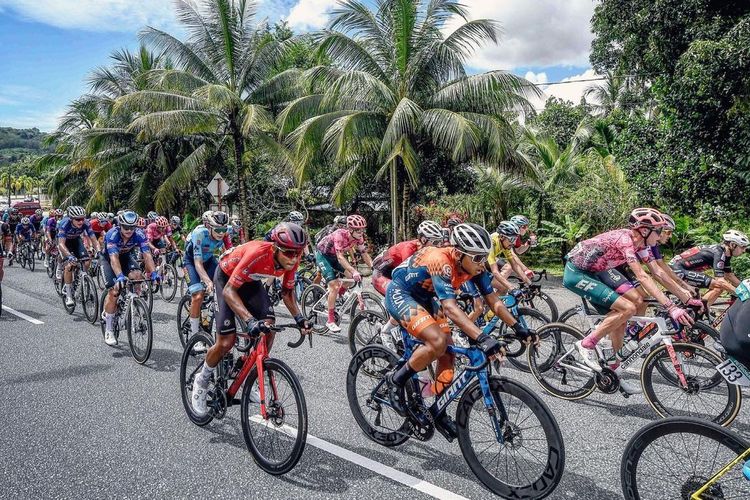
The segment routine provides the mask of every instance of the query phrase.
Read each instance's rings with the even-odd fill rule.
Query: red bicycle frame
[[[258,375],[258,381],[261,403],[261,414],[265,420],[267,417],[265,392],[264,373],[263,363],[268,357],[268,348],[266,335],[264,333],[258,341],[255,347],[248,353],[242,355],[243,363],[242,368],[227,391],[228,400],[232,401],[253,367],[256,367]],[[278,396],[274,382],[272,379],[272,386],[274,397]],[[249,338],[248,334],[240,334],[236,334],[243,337]]]

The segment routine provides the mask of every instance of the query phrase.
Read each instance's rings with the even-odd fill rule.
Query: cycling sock
[[[111,331],[113,330],[114,313],[105,313],[106,330]]]
[[[195,334],[199,333],[200,324],[200,320],[199,318],[195,318],[189,317],[191,333]]]
[[[595,336],[596,331],[593,331],[593,332],[583,339],[581,342],[582,347],[589,349],[594,349],[598,342],[596,335]]]
[[[329,309],[328,312],[328,322],[333,323],[335,322],[335,310],[333,309]]]
[[[417,373],[409,364],[407,361],[403,366],[396,371],[393,376],[392,379],[395,384],[399,386],[404,386],[405,384],[413,375]]]
[[[211,377],[214,373],[217,367],[209,367],[205,362],[201,371],[198,375],[195,380],[197,384],[204,388],[207,386]]]

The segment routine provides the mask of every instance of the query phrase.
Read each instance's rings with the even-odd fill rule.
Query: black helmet
[[[277,246],[287,249],[301,250],[307,245],[307,235],[303,229],[299,225],[289,222],[282,222],[275,227],[271,233],[271,240],[276,243]]]

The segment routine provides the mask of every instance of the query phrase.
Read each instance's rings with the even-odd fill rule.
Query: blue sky
[[[110,52],[123,47],[137,49],[137,30],[147,23],[171,31],[178,31],[170,0],[0,0],[0,125],[22,128],[37,127],[45,131],[52,131],[68,103],[87,90],[86,77],[94,67],[107,64]],[[473,18],[492,18],[502,22],[504,34],[500,46],[482,48],[469,62],[472,70],[506,69],[540,83],[593,76],[588,64],[588,49],[591,37],[588,25],[593,0],[535,0],[531,2],[520,0],[463,0]],[[263,0],[258,4],[259,15],[273,21],[285,17],[298,32],[317,29],[325,23],[327,13],[335,4],[335,0]],[[549,93],[577,102],[585,84],[574,84],[546,87]]]

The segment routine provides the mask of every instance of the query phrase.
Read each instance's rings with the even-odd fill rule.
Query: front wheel
[[[525,308],[519,308],[517,320],[529,328],[537,331],[544,325],[551,321],[546,316],[537,310]],[[511,365],[524,372],[529,373],[530,370],[526,356],[521,355],[516,357],[508,356],[507,360]],[[508,348],[510,352],[515,352],[524,348],[521,341],[515,340],[509,344]]]
[[[714,478],[724,467],[750,448],[750,442],[716,424],[695,418],[673,417],[663,420],[655,421],[640,429],[630,440],[626,446],[621,461],[621,481],[624,498],[628,500],[667,498],[693,498],[694,494],[711,480],[711,484],[699,498],[750,498],[750,483],[743,474],[743,461],[728,469],[723,476]]]
[[[81,303],[84,314],[87,320],[94,326],[99,318],[99,303],[97,289],[93,279],[89,275],[84,274],[80,284],[81,288]]]
[[[353,356],[362,348],[372,343],[381,344],[380,332],[382,326],[387,320],[387,316],[383,316],[378,312],[366,310],[357,313],[352,320],[349,327],[348,336],[350,352]]]
[[[729,425],[736,417],[741,405],[741,388],[721,378],[721,383],[716,383],[716,376],[720,377],[715,367],[722,362],[721,358],[711,350],[700,345],[684,343],[673,343],[674,357],[684,377],[686,385],[675,383],[679,378],[677,369],[674,365],[667,345],[663,344],[651,352],[644,362],[641,369],[641,379],[645,397],[649,404],[661,417],[680,416],[698,417],[725,426]],[[664,378],[660,372],[671,368],[671,377]],[[664,365],[661,369],[656,368],[659,364]]]
[[[54,278],[55,276],[56,269],[57,265],[57,261],[56,257],[52,256],[51,255],[48,259],[48,265],[46,269],[47,274],[49,278]]]
[[[263,362],[263,392],[260,391],[257,369],[253,369],[246,380],[241,401],[241,412],[243,433],[247,447],[259,467],[269,474],[278,475],[287,473],[297,464],[303,452],[306,442],[308,422],[305,399],[300,383],[293,371],[280,360],[269,358]],[[262,414],[265,406],[265,416]]]
[[[153,337],[153,332],[150,312],[145,302],[140,297],[134,297],[131,302],[127,312],[127,327],[128,339],[131,352],[137,363],[142,364],[148,360],[152,349]]]
[[[560,321],[558,309],[556,304],[552,298],[548,296],[545,292],[539,291],[537,295],[534,296],[529,300],[522,302],[526,307],[534,309],[540,312],[552,322]]]
[[[349,312],[349,320],[352,321],[357,313],[365,310],[369,310],[378,312],[387,318],[387,313],[384,306],[382,297],[378,294],[368,291],[362,291],[361,296],[362,304],[357,300],[354,301]]]
[[[522,384],[500,377],[492,376],[489,380],[489,390],[494,404],[488,408],[480,381],[473,382],[466,390],[459,401],[456,416],[459,444],[463,455],[472,471],[483,484],[494,493],[505,498],[544,498],[555,490],[563,475],[565,460],[565,453],[563,439],[557,422],[545,403]],[[500,435],[495,434],[496,425]]]
[[[210,335],[203,333],[199,333],[189,338],[182,355],[180,370],[180,389],[183,405],[189,419],[195,424],[199,426],[205,426],[214,418],[210,411],[204,416],[200,416],[194,412],[191,401],[193,388],[195,379],[202,369],[207,351],[214,344],[214,340]],[[217,391],[215,387],[209,393],[212,397]]]
[[[170,303],[174,298],[176,294],[178,286],[177,275],[175,268],[169,264],[164,265],[164,273],[159,289],[162,299]]]

